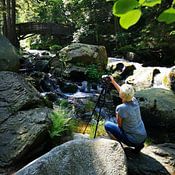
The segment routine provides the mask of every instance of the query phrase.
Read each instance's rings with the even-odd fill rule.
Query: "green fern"
[[[70,114],[66,109],[59,107],[61,108],[59,108],[50,115],[50,120],[51,118],[52,123],[51,127],[49,131],[50,136],[53,140],[56,137],[60,137],[64,135],[67,132],[71,133],[71,127],[72,129],[70,120],[71,118],[70,119]]]

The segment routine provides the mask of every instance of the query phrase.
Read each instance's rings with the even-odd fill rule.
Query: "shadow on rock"
[[[125,148],[125,152],[127,157],[128,175],[170,175],[170,174],[167,170],[160,162],[148,155],[141,152],[142,153],[136,154],[134,153],[132,148],[127,148],[129,147]]]

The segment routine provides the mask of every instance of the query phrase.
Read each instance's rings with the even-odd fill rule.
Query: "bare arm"
[[[120,91],[120,87],[117,82],[116,82],[112,76],[110,76],[111,82],[117,90],[119,93]]]

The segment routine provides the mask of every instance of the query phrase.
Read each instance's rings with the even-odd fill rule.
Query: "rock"
[[[38,71],[48,73],[50,71],[49,62],[48,60],[37,60],[34,66],[35,66],[35,70]]]
[[[90,135],[88,134],[77,133],[73,133],[73,138],[74,140],[85,139],[89,139],[90,137]]]
[[[172,91],[164,89],[158,88],[151,88],[149,89],[143,90],[136,92],[136,97],[139,101],[140,104],[142,117],[144,121],[145,125],[150,136],[154,138],[159,143],[174,141],[175,139],[175,134],[174,136],[175,130],[175,95]]]
[[[112,140],[104,139],[89,140],[83,139],[78,140],[70,141],[60,146],[56,147],[46,154],[27,165],[16,173],[16,175],[44,175],[49,174],[56,175],[60,174],[61,175],[66,175],[70,174],[79,175],[103,175],[101,174],[110,175],[118,175],[116,174],[127,175],[126,160],[123,150],[118,142]]]
[[[136,68],[134,65],[129,65],[127,66],[126,66],[120,75],[121,77],[121,79],[125,79],[129,76],[133,74],[133,73]]]
[[[106,68],[107,61],[107,57],[106,50],[104,46],[91,45],[79,43],[74,43],[66,47],[61,50],[59,55],[62,61],[71,63],[94,64],[100,64],[100,65],[102,69]]]
[[[19,56],[18,56],[14,46],[3,36],[0,35],[0,71],[14,71],[14,72],[18,71],[20,64],[19,60]]]
[[[46,107],[44,99],[40,95],[33,87],[26,82],[24,78],[16,73],[11,72],[1,71],[0,74],[0,141],[0,173],[2,169],[8,169],[14,167],[19,163],[21,164],[25,162],[27,158],[35,157],[41,150],[41,153],[44,149],[43,145],[47,142],[48,127],[50,126],[50,122],[48,118],[48,114],[50,113],[50,109]]]
[[[34,88],[25,81],[24,78],[23,78],[16,73],[11,72],[1,71],[0,74],[0,90],[1,88],[0,95],[1,96],[0,103],[0,110],[1,108],[0,117],[0,123],[2,123],[11,115],[19,111],[31,109],[32,108],[41,107],[45,106],[45,103],[43,99],[35,88]]]
[[[59,58],[63,64],[61,65],[64,65],[63,72],[66,77],[67,77],[71,76],[69,75],[73,66],[74,75],[75,73],[75,71],[80,72],[80,70],[83,71],[82,74],[86,75],[87,68],[89,68],[91,66],[95,65],[98,73],[102,73],[105,69],[107,65],[107,55],[106,50],[104,46],[91,45],[79,43],[72,43],[72,44],[60,50],[59,57]],[[55,61],[53,59],[54,65],[54,67],[57,68],[56,65],[60,66],[60,63],[56,64]],[[79,81],[83,81],[82,79]],[[59,59],[58,62],[60,62]]]
[[[48,117],[49,109],[47,108],[37,108],[26,111],[20,111],[13,115],[9,116],[7,120],[2,123],[1,122],[0,133],[0,141],[1,139],[0,148],[1,152],[0,153],[0,166],[3,167],[11,165],[19,161],[24,161],[27,159],[26,156],[29,157],[27,158],[32,157],[33,152],[32,147],[38,142],[39,145],[37,145],[39,148],[41,143],[45,141],[45,137],[47,136],[47,131],[50,123]],[[29,151],[30,149],[30,153],[29,155]]]
[[[149,146],[144,148],[141,153],[137,155],[132,153],[132,151],[128,149],[128,151],[126,148],[126,153],[128,165],[128,175],[159,175],[157,174],[164,175],[173,175],[175,172],[175,144],[169,143],[163,143],[165,144],[153,145]]]
[[[175,93],[175,67],[172,67],[172,68],[169,74],[170,86],[171,90]]]
[[[76,82],[80,82],[85,80],[87,79],[86,72],[87,68],[83,67],[82,67],[71,65],[71,67],[67,67],[64,72],[66,77],[67,77],[71,78],[69,79]]]
[[[76,93],[78,89],[77,85],[73,83],[70,83],[66,82],[68,83],[63,82],[60,86],[61,91],[64,93]]]

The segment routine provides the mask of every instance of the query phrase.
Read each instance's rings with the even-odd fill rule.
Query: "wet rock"
[[[76,93],[78,89],[77,85],[73,83],[62,83],[60,86],[61,91],[64,93]]]
[[[50,67],[49,62],[48,60],[37,60],[34,66],[36,71],[38,71],[48,73],[50,71]]]
[[[133,73],[136,68],[134,65],[128,65],[130,66],[126,66],[120,75],[121,77],[121,79],[125,79],[129,76],[134,74]]]

